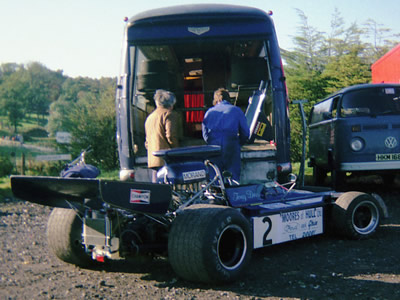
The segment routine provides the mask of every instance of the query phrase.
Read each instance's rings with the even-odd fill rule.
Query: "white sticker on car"
[[[204,170],[194,170],[196,171],[184,172],[182,173],[183,179],[184,181],[188,181],[201,179],[205,179],[206,177],[206,171]]]
[[[312,236],[323,233],[323,210],[321,206],[302,210],[284,212],[277,214],[253,218],[254,245],[254,249],[264,247],[270,245],[282,243],[287,241],[299,239]]]
[[[150,190],[143,190],[135,189],[131,189],[130,196],[130,203],[135,204],[150,204]]]

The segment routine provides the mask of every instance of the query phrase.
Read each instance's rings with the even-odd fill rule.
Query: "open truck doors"
[[[290,158],[290,138],[286,88],[278,44],[273,23],[269,15],[258,9],[245,7],[224,5],[191,5],[151,10],[134,16],[127,22],[123,50],[123,61],[116,99],[117,123],[117,137],[121,172],[120,179],[134,178],[138,181],[148,181],[147,154],[144,146],[145,138],[144,124],[147,117],[155,108],[153,97],[154,91],[161,88],[174,92],[177,99],[175,109],[181,114],[182,146],[204,145],[201,132],[201,124],[206,110],[212,106],[213,92],[222,86],[229,90],[232,101],[245,112],[253,95],[259,92],[260,83],[264,82],[263,101],[261,108],[268,135],[260,136],[262,128],[260,128],[251,145],[244,146],[242,150],[242,175],[241,182],[264,181],[269,177],[284,176],[291,171]],[[254,174],[254,169],[260,170],[259,174]],[[261,166],[255,163],[263,161]]]

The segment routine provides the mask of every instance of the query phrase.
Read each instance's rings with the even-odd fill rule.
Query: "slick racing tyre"
[[[229,207],[214,205],[194,205],[185,209],[174,221],[169,235],[168,248],[169,261],[175,272],[181,277],[189,281],[209,283],[230,282],[238,278],[250,260],[252,249],[252,236],[249,223],[245,217],[239,212]]]
[[[348,192],[341,195],[336,201],[333,208],[332,215],[334,226],[337,231],[352,239],[366,239],[373,235],[376,231],[380,223],[382,214],[381,212],[380,205],[376,199],[371,195],[359,192]]]
[[[82,222],[76,212],[72,209],[58,208],[54,208],[50,215],[47,226],[47,235],[49,248],[58,258],[65,262],[84,267],[90,266],[96,262],[86,253],[82,244]]]

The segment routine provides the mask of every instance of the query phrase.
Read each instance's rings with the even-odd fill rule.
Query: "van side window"
[[[310,125],[313,124],[318,123],[332,117],[330,113],[330,111],[332,104],[333,99],[331,98],[315,105],[312,112],[310,123]]]

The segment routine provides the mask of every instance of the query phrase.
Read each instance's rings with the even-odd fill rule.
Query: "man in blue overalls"
[[[249,128],[244,114],[240,108],[231,104],[229,94],[227,90],[220,88],[214,92],[214,98],[213,103],[214,107],[210,108],[206,113],[202,125],[202,132],[205,142],[210,145],[217,145],[221,146],[221,156],[212,160],[220,168],[221,172],[226,170],[232,172],[232,178],[239,182],[240,178],[241,163],[240,156],[240,146],[246,143],[249,137]]]

